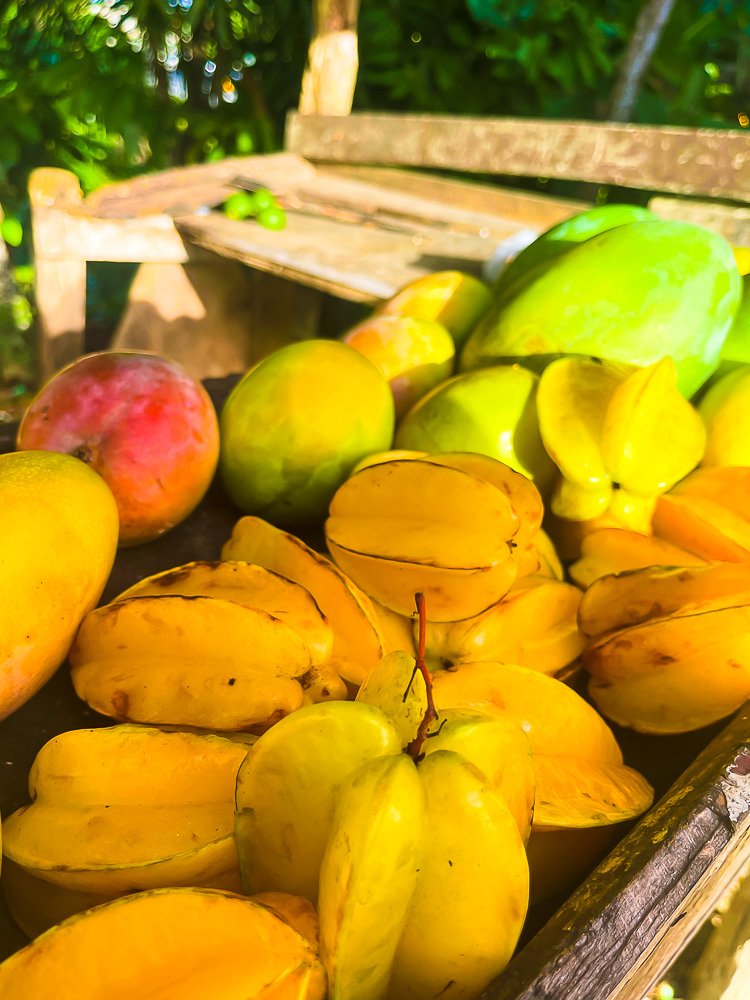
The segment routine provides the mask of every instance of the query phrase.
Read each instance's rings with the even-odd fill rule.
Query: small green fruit
[[[239,220],[256,215],[257,210],[255,197],[251,192],[245,191],[238,191],[228,197],[224,203],[224,214],[229,218]]]
[[[270,230],[277,231],[283,230],[286,225],[286,216],[283,210],[279,207],[270,206],[262,209],[257,214],[256,221],[262,226]]]

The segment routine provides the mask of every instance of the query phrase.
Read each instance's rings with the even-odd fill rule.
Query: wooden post
[[[83,196],[78,180],[72,172],[55,168],[39,168],[31,173],[29,184],[35,271],[35,294],[38,319],[38,343],[40,376],[44,379],[83,353],[86,309],[86,260],[79,256],[73,256],[66,245],[65,232],[69,212],[81,204]]]
[[[357,23],[359,0],[313,0],[314,30],[308,52],[308,64],[303,77],[300,99],[299,110],[302,114],[348,115],[351,110],[358,69]]]

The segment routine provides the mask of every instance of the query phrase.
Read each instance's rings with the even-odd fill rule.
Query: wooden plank
[[[534,227],[542,231],[591,206],[589,202],[571,199],[566,199],[467,180],[459,180],[443,177],[423,171],[361,165],[337,164],[320,164],[317,176],[331,176],[346,177],[384,188],[443,202],[459,209],[500,215],[526,226]]]
[[[488,1000],[630,1000],[643,997],[669,966],[676,953],[709,915],[718,898],[750,856],[750,711],[743,709],[707,747],[672,788],[613,851],[511,963],[504,974],[485,995]]]
[[[344,117],[307,116],[291,113],[287,120],[285,147],[313,161],[381,164],[575,180],[675,193],[705,195],[743,201],[750,201],[750,135],[729,129],[691,129],[679,127],[509,118],[468,118],[434,115],[360,113]]]
[[[478,273],[497,242],[517,231],[517,226],[497,224],[482,235],[438,231],[433,234],[417,235],[355,225],[289,211],[287,228],[281,232],[269,233],[252,222],[230,220],[217,214],[176,219],[178,230],[192,242],[213,252],[352,301],[374,303],[387,298],[409,281],[436,270],[457,269]]]
[[[275,190],[288,209],[288,225],[282,232],[267,232],[252,221],[230,220],[217,213],[176,218],[177,230],[191,242],[225,256],[352,301],[376,302],[389,297],[407,282],[435,270],[455,268],[478,274],[497,246],[529,224],[517,212],[509,217],[485,209],[465,208],[446,195],[444,188],[435,197],[347,177],[335,172],[317,171],[312,182]],[[556,215],[571,214],[567,205],[557,208]],[[238,177],[238,184],[251,179]]]
[[[229,158],[213,163],[174,168],[155,173],[145,174],[131,180],[104,186],[87,197],[81,212],[99,219],[127,219],[159,214],[182,215],[219,204],[236,188],[233,180],[239,176],[253,177],[269,188],[285,190],[307,182],[314,182],[316,168],[297,155],[284,153]]]
[[[681,220],[703,226],[718,233],[734,245],[740,247],[750,247],[750,208],[743,206],[735,206],[700,200],[675,198],[664,196],[658,196],[651,199],[648,207],[661,218]]]

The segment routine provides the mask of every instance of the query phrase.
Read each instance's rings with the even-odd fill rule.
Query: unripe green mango
[[[508,266],[499,276],[493,290],[496,300],[508,301],[529,279],[539,266],[548,265],[574,247],[596,235],[622,225],[638,221],[648,221],[657,218],[649,210],[641,206],[615,203],[597,206],[577,214],[557,224],[544,232],[514,258]]]
[[[460,364],[464,370],[517,360],[538,371],[557,356],[575,354],[646,366],[669,354],[676,362],[679,389],[689,398],[718,367],[721,350],[740,303],[742,284],[730,245],[722,237],[699,226],[676,221],[656,220],[629,223],[593,236],[544,267],[509,302],[496,304],[479,324],[465,345]]]

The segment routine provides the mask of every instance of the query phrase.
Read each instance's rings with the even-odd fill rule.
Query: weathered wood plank
[[[675,219],[700,225],[717,232],[735,246],[750,247],[750,207],[735,206],[700,200],[676,198],[664,196],[656,196],[649,201],[649,208],[660,217],[667,219]]]
[[[216,253],[352,301],[376,302],[389,297],[407,282],[435,270],[455,268],[477,273],[498,244],[519,230],[519,222],[484,213],[469,213],[446,205],[376,188],[372,185],[339,182],[329,190],[323,178],[314,190],[318,199],[329,193],[348,199],[373,215],[373,225],[354,224],[290,209],[286,230],[270,233],[251,221],[230,220],[219,214],[176,218],[177,230],[190,241]],[[382,225],[377,223],[377,212],[387,213]]]
[[[750,711],[744,710],[711,742],[668,793],[652,809],[516,957],[494,987],[485,994],[486,1000],[632,1000],[642,997],[667,968],[678,949],[686,943],[750,855]]]
[[[389,297],[407,282],[435,270],[453,268],[479,273],[498,244],[530,225],[513,200],[508,216],[499,211],[509,203],[502,197],[489,206],[474,194],[471,208],[459,202],[466,184],[447,180],[427,193],[410,185],[379,185],[376,180],[362,180],[333,171],[317,170],[312,180],[274,189],[289,211],[286,230],[268,233],[252,221],[229,220],[217,213],[176,218],[177,228],[186,239],[216,253],[352,301],[376,302]],[[537,213],[536,225],[539,231],[575,212],[577,205],[564,202],[552,206],[543,221]],[[238,184],[252,180],[247,174],[236,177]]]
[[[358,113],[343,117],[307,116],[291,113],[287,120],[285,147],[312,161],[381,164],[449,169],[473,172],[576,180],[675,193],[705,195],[743,201],[750,201],[750,136],[740,131],[587,122],[504,118],[467,118],[433,115]]]
[[[213,163],[174,168],[155,173],[145,174],[131,180],[105,186],[88,196],[83,207],[85,213],[96,218],[125,219],[157,214],[182,215],[221,203],[235,188],[234,179],[243,176],[252,177],[269,188],[285,190],[307,182],[315,182],[315,167],[297,155],[284,153],[229,158]]]
[[[418,196],[451,205],[457,209],[495,214],[517,221],[521,225],[534,227],[543,230],[578,212],[590,207],[590,202],[561,198],[467,180],[457,180],[422,171],[348,164],[319,164],[318,177],[334,176],[351,178],[382,188]]]

